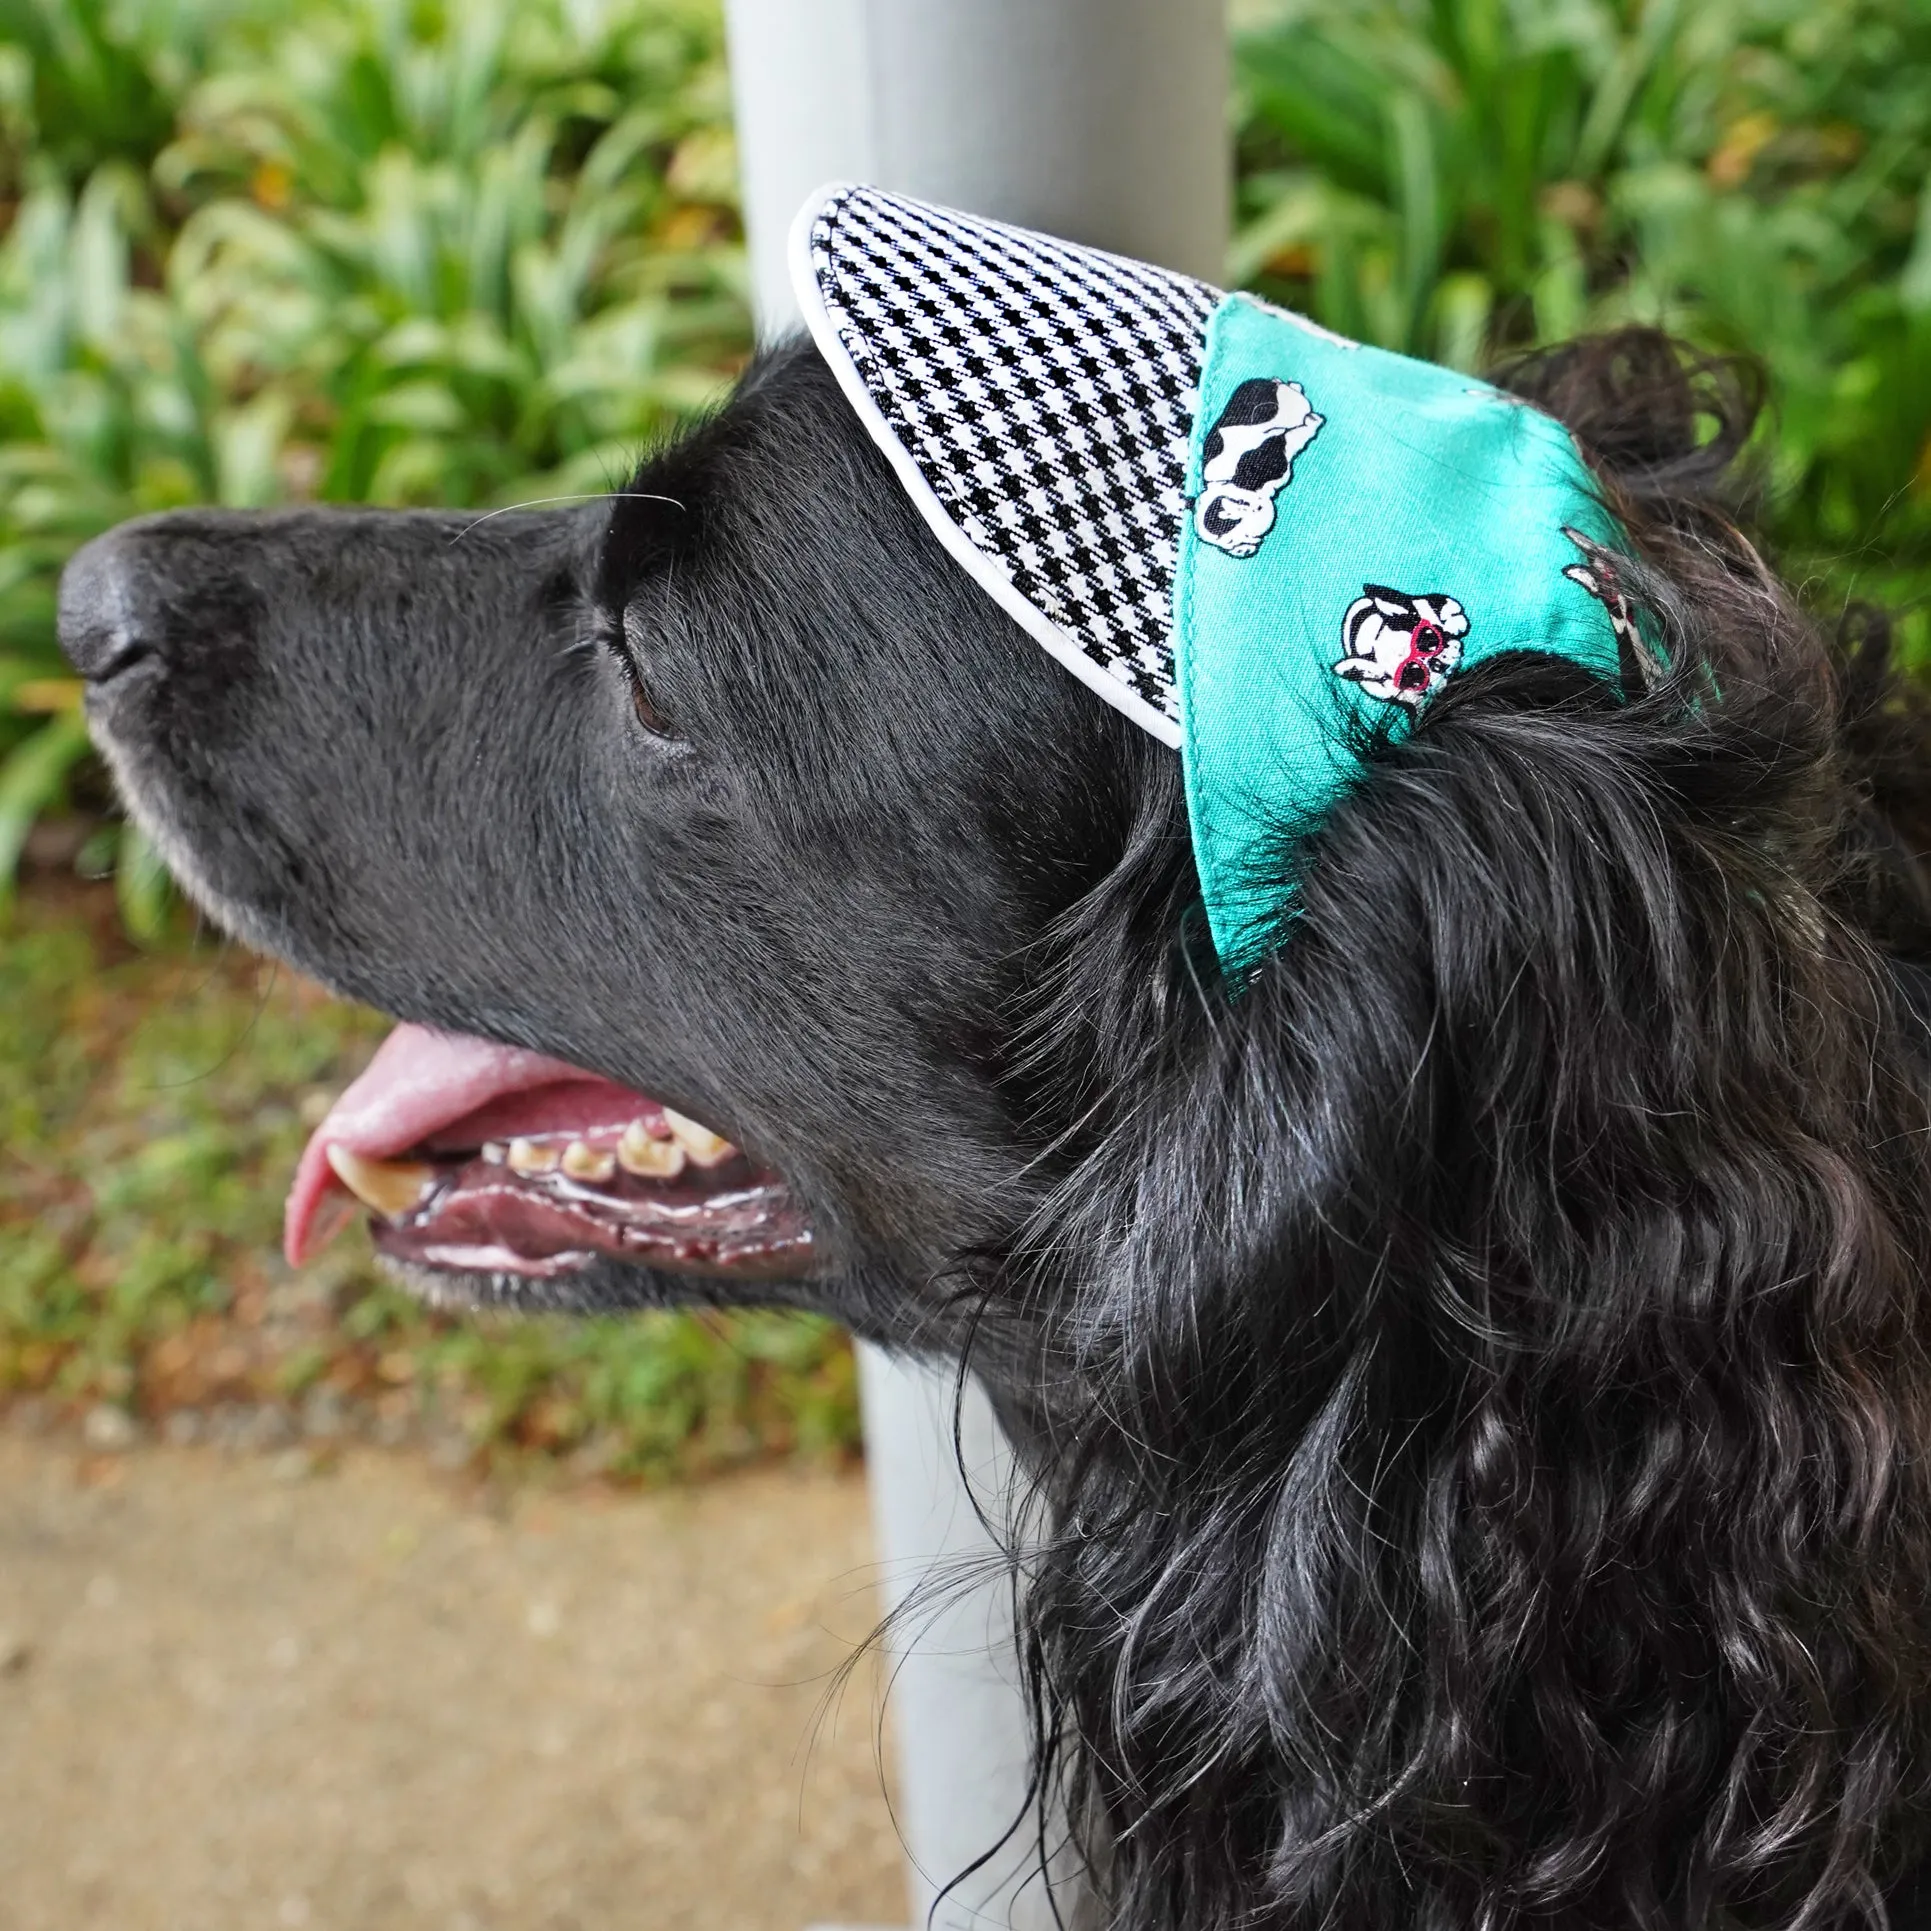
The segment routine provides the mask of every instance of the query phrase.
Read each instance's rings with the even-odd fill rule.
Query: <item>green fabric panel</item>
[[[1445,677],[1507,651],[1554,651],[1609,679],[1620,669],[1612,569],[1565,531],[1614,553],[1627,545],[1564,427],[1473,377],[1343,340],[1246,295],[1222,302],[1210,322],[1187,483],[1194,510],[1182,535],[1175,595],[1176,667],[1192,838],[1216,950],[1230,969],[1252,964],[1282,912],[1282,830],[1311,829],[1362,772],[1350,742],[1361,726],[1403,728]],[[1249,476],[1294,451],[1288,480],[1243,489],[1237,459],[1246,447]],[[1237,416],[1268,418],[1230,425],[1209,465],[1213,432],[1231,401]],[[1608,602],[1567,570],[1601,583],[1609,573]]]

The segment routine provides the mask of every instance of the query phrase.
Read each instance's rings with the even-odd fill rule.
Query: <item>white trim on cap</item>
[[[829,313],[812,258],[811,230],[830,200],[860,184],[834,180],[809,195],[792,224],[788,247],[794,290],[810,334],[870,436],[888,458],[915,507],[962,568],[1051,655],[1099,697],[1162,742],[1177,749],[1182,741],[1180,726],[1107,671],[1019,591],[996,559],[984,552],[956,522],[930,486],[910,452],[899,441],[850,356]]]

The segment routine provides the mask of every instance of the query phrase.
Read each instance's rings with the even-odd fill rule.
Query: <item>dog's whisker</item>
[[[657,502],[687,513],[687,505],[679,499],[658,493],[620,490],[560,494],[521,501],[500,507],[475,518],[447,540],[452,547],[487,522],[504,515],[562,503],[613,500],[633,500]]]

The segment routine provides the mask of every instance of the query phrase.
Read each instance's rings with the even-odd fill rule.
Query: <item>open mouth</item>
[[[391,1259],[437,1270],[555,1278],[605,1256],[673,1271],[759,1280],[794,1278],[809,1268],[813,1237],[786,1185],[717,1134],[644,1095],[540,1054],[405,1024],[391,1032],[361,1076],[340,1096],[303,1153],[287,1203],[283,1245],[296,1266],[325,1244],[360,1204],[371,1213],[376,1248]]]

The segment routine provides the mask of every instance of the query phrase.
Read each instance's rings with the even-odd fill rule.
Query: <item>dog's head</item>
[[[898,1291],[873,1306],[873,1283],[938,1280],[956,1256],[1006,1239],[1040,1184],[1027,1174],[1050,1134],[1013,1041],[1041,974],[1043,936],[1120,861],[1157,757],[1030,647],[946,558],[860,437],[817,357],[796,350],[761,368],[722,417],[653,461],[607,503],[490,517],[380,513],[176,514],[131,523],[80,553],[63,585],[63,635],[89,682],[92,726],[131,803],[194,896],[248,942],[412,1023],[318,1136],[291,1203],[294,1247],[341,1192],[322,1156],[389,1209],[377,1237],[415,1282],[444,1296],[601,1305],[683,1294],[800,1293],[906,1339],[925,1316]]]
[[[1880,678],[1849,708],[1823,645],[1700,493],[1738,438],[1697,432],[1705,395],[1657,338],[1632,334],[1517,375],[1599,452],[1642,551],[1603,592],[1654,617],[1661,654],[1621,690],[1527,652],[1460,671],[1405,735],[1369,734],[1363,779],[1317,827],[1280,827],[1292,911],[1261,966],[1229,984],[1200,925],[1178,761],[1055,667],[941,551],[811,353],[785,351],[608,503],[550,514],[182,514],[127,525],[75,559],[61,619],[99,738],[135,809],[199,900],[243,937],[415,1025],[329,1126],[406,1274],[431,1292],[568,1306],[753,1296],[816,1304],[889,1341],[975,1348],[1031,1437],[1053,1527],[1027,1556],[1026,1635],[1041,1728],[1118,1927],[1840,1923],[1867,1902],[1929,1739],[1931,1474],[1909,1447],[1931,1423],[1922,1281],[1931,1264],[1931,1117],[1899,959],[1931,958],[1919,729]],[[1364,667],[1438,664],[1458,633],[1447,599],[1373,591],[1354,644]],[[1253,402],[1265,460],[1292,457],[1279,394]]]

